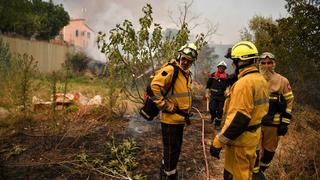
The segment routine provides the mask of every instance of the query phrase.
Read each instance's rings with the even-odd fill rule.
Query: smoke
[[[147,3],[151,4],[153,10],[153,14],[154,22],[159,23],[164,27],[168,27],[171,22],[168,13],[170,5],[168,0],[164,0],[160,3],[156,0],[140,0],[136,1],[126,0],[52,0],[56,4],[62,4],[64,8],[69,14],[71,18],[84,18],[88,26],[95,31],[95,35],[96,37],[99,31],[108,33],[116,24],[120,24],[126,19],[130,20],[134,25],[139,23],[139,18],[143,15],[142,9]],[[85,51],[89,56],[97,60],[101,61],[105,61],[105,56],[99,52],[95,41],[91,47],[88,47]]]
[[[135,25],[139,25],[139,18],[143,16],[142,8],[147,4],[151,4],[153,13],[154,23],[159,23],[165,31],[167,28],[175,30],[176,26],[170,17],[171,16],[175,19],[181,17],[180,11],[184,2],[183,1],[157,0],[88,0],[52,0],[56,4],[62,4],[64,8],[69,14],[71,18],[84,18],[88,26],[95,31],[95,36],[101,31],[108,34],[110,30],[116,26],[116,24],[120,24],[126,19],[130,21]],[[105,61],[105,56],[99,52],[97,47],[96,42],[92,42],[93,46],[88,48],[85,50],[88,55],[93,58],[100,61]],[[197,16],[197,12],[196,14],[191,7],[188,12],[188,16]],[[191,0],[184,1],[189,4]],[[200,24],[197,18],[196,24]]]
[[[141,0],[137,1],[125,0],[66,0],[54,0],[54,4],[62,4],[66,10],[72,18],[84,18],[90,27],[97,32],[100,31],[108,31],[116,25],[123,22],[123,20],[127,19],[135,23],[143,14],[141,10],[147,3],[151,4],[153,8],[153,15],[155,22],[169,22],[168,11],[167,5],[169,0],[159,2],[155,0]]]

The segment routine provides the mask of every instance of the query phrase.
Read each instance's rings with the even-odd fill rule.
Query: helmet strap
[[[235,78],[238,79],[239,69],[239,60],[233,60],[233,64],[235,65]]]

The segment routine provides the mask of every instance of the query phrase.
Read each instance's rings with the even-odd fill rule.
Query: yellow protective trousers
[[[263,171],[266,169],[270,166],[272,160],[278,145],[279,139],[280,139],[277,132],[278,127],[276,126],[262,126],[261,131],[262,129],[260,143],[258,147],[257,148],[257,153],[260,153],[261,158],[257,158],[256,161],[254,169],[254,173],[258,173],[260,169],[261,170]]]
[[[261,136],[260,147],[261,150],[265,149],[271,152],[275,152],[278,145],[279,139],[279,137],[277,131],[278,127],[272,126],[262,126],[261,130],[262,130]]]
[[[227,171],[230,173],[229,177],[224,179],[241,180],[245,180],[252,179],[252,172],[254,165],[256,157],[256,146],[238,146],[226,145],[225,148],[225,171]]]

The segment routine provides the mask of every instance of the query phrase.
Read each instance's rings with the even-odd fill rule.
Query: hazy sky
[[[194,0],[193,4],[190,10],[189,17],[200,16],[197,20],[192,22],[200,25],[191,31],[193,33],[206,32],[209,22],[214,25],[217,25],[217,32],[211,37],[211,41],[218,44],[231,44],[239,40],[239,31],[248,24],[249,20],[255,15],[277,18],[287,16],[287,13],[284,7],[286,3],[284,0]],[[122,23],[124,19],[128,19],[134,23],[138,23],[138,18],[143,15],[141,9],[146,3],[150,3],[153,8],[153,12],[154,22],[162,24],[163,29],[170,28],[174,28],[175,26],[169,16],[176,18],[179,17],[178,8],[182,6],[183,2],[191,2],[190,0],[186,1],[162,0],[52,0],[56,3],[61,3],[72,18],[77,18],[81,17],[86,19],[89,26],[97,32],[100,31],[108,32],[112,28],[118,23]]]

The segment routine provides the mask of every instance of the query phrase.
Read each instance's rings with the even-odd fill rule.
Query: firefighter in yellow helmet
[[[269,102],[269,109],[268,113],[262,120],[262,130],[261,143],[257,151],[258,158],[257,158],[254,170],[254,179],[260,179],[264,178],[263,172],[269,167],[275,153],[279,140],[279,136],[284,136],[287,132],[292,116],[291,114],[293,103],[294,98],[290,84],[287,78],[275,72],[275,64],[276,66],[275,56],[269,52],[265,52],[260,55],[260,59],[259,66],[260,72],[268,82],[269,86],[270,93]],[[260,152],[261,149],[261,158],[259,158]]]
[[[210,147],[210,154],[219,159],[219,155],[223,146],[225,150],[224,179],[236,180],[240,179],[247,180],[251,178],[256,156],[256,148],[260,140],[261,128],[260,129],[261,120],[267,113],[269,104],[268,101],[269,94],[267,82],[259,72],[254,62],[258,59],[258,51],[253,43],[246,41],[242,41],[237,43],[232,47],[230,57],[233,61],[238,79],[231,87],[226,99],[224,109],[226,116],[225,124],[222,128],[221,132],[216,135]]]
[[[177,58],[170,61],[171,66],[164,65],[156,74],[151,83],[151,89],[154,95],[153,100],[161,110],[160,119],[162,132],[163,146],[163,154],[162,165],[160,171],[160,180],[173,180],[178,179],[177,166],[183,140],[183,130],[185,125],[188,120],[188,114],[190,113],[191,105],[191,73],[189,69],[196,59],[198,54],[196,45],[192,43],[183,46],[179,49]],[[174,73],[175,69],[178,69],[177,77],[170,93],[165,96],[163,94],[164,91],[169,89]]]

